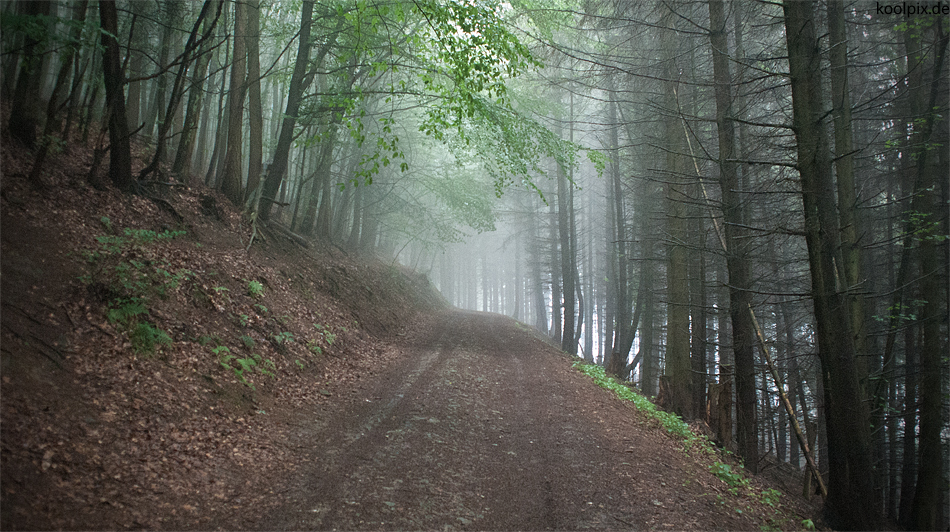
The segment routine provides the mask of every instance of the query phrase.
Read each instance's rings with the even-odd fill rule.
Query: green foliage
[[[283,331],[285,332],[280,332],[273,335],[274,341],[279,345],[283,345],[294,341],[294,335],[288,331]]]
[[[253,349],[256,345],[255,341],[252,336],[246,335],[242,335],[240,338],[245,347],[249,349]]]
[[[816,530],[816,528],[812,520],[810,519],[803,519],[801,522],[802,527],[810,531]]]
[[[912,322],[917,320],[917,313],[927,301],[916,299],[906,304],[900,303],[890,306],[886,310],[887,314],[883,315],[874,315],[873,318],[877,321],[883,323],[888,323],[892,321],[899,327],[908,322]]]
[[[254,306],[258,311],[259,313],[263,314],[268,312],[268,308],[266,306],[259,304],[255,304]]]
[[[336,339],[336,334],[332,333],[329,328],[321,324],[314,323],[313,325],[315,329],[319,332],[321,336],[328,346],[332,346]],[[316,345],[316,341],[311,341],[314,342]]]
[[[172,273],[170,264],[164,260],[152,260],[146,247],[163,241],[167,241],[185,235],[184,231],[164,231],[160,233],[148,230],[125,228],[122,236],[110,234],[97,236],[98,247],[83,253],[90,267],[90,273],[79,278],[87,284],[99,283],[106,287],[115,299],[136,298],[143,300],[153,296],[167,297],[169,291],[178,287],[181,283],[194,275],[191,271],[184,269]],[[115,232],[109,217],[103,217],[99,220],[109,232]]]
[[[107,318],[109,322],[127,333],[133,349],[137,354],[153,354],[158,346],[172,346],[172,341],[169,335],[164,331],[145,319],[149,312],[140,298],[114,300],[107,312]]]
[[[128,299],[115,299],[107,312],[107,320],[112,324],[119,324],[127,327],[131,327],[139,320],[141,316],[147,315],[148,311],[142,299],[133,297]]]
[[[906,217],[904,221],[908,228],[909,235],[918,240],[932,240],[938,242],[942,242],[950,238],[950,235],[947,235],[939,233],[940,223],[932,213],[928,213],[917,211],[907,211],[904,213]]]
[[[315,355],[322,355],[323,351],[319,344],[318,344],[316,340],[308,340],[307,345],[308,349]]]
[[[230,349],[225,346],[217,346],[211,350],[218,358],[219,363],[223,368],[232,372],[242,384],[256,391],[255,385],[247,379],[248,375],[256,370],[258,373],[275,378],[276,366],[270,359],[263,358],[260,354],[253,353],[247,357],[241,357],[231,354]]]
[[[166,332],[147,321],[140,321],[133,327],[129,333],[129,338],[133,348],[138,354],[150,354],[154,352],[157,346],[161,345],[167,347],[172,346],[172,339]]]
[[[666,431],[684,441],[686,450],[696,446],[705,451],[712,451],[711,445],[705,437],[697,436],[681,418],[675,414],[663,411],[634,389],[621,383],[614,378],[607,375],[603,367],[597,365],[587,364],[579,361],[574,363],[574,367],[593,379],[598,385],[613,392],[622,399],[633,402],[637,409],[649,417],[659,421]]]
[[[717,461],[709,466],[709,471],[731,487],[730,491],[737,495],[739,488],[749,488],[749,480],[738,470],[734,470],[731,465]]]
[[[145,259],[145,246],[180,236],[185,232],[157,232],[125,228],[123,236],[103,235],[96,237],[99,247],[84,254],[90,267],[90,273],[81,277],[81,281],[88,284],[96,283],[105,288],[110,297],[106,314],[107,320],[126,333],[134,351],[139,354],[152,354],[160,346],[172,346],[172,339],[168,334],[146,319],[148,315],[147,300],[152,297],[167,297],[168,293],[193,274],[187,270],[171,273],[166,262]],[[100,222],[110,233],[115,231],[108,217],[101,217]]]
[[[760,498],[762,502],[774,508],[778,503],[781,497],[781,493],[777,490],[771,488],[764,490],[760,493]]]
[[[264,289],[263,284],[255,280],[250,280],[252,281],[248,281],[247,288],[247,292],[249,296],[254,297],[258,297],[263,295]]]

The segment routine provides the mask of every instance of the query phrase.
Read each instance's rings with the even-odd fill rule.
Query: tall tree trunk
[[[260,0],[247,0],[246,10],[248,31],[245,36],[247,59],[248,113],[249,118],[248,173],[247,193],[249,197],[257,191],[261,178],[263,167],[263,113],[261,91],[260,44]],[[256,212],[257,206],[253,205],[251,210]],[[259,192],[255,199],[260,200]]]
[[[47,104],[46,119],[39,149],[36,154],[29,179],[34,185],[41,185],[40,174],[51,145],[53,141],[53,136],[60,128],[59,114],[62,108],[60,102],[62,91],[68,84],[70,72],[75,62],[74,58],[80,46],[82,26],[86,16],[88,0],[83,0],[74,4],[73,9],[73,20],[76,24],[70,31],[69,41],[66,46],[62,55],[61,64],[52,93]]]
[[[131,160],[131,150],[123,89],[124,77],[121,69],[119,44],[115,36],[118,35],[117,11],[115,0],[100,0],[99,5],[101,27],[103,31],[101,35],[103,50],[103,67],[108,113],[110,148],[110,165],[109,176],[113,184],[124,192],[131,193],[134,188]]]
[[[15,87],[8,124],[8,129],[12,137],[18,140],[32,150],[36,145],[38,129],[42,121],[42,110],[39,95],[42,81],[45,54],[39,48],[41,42],[28,34],[24,40],[20,63],[20,69]],[[47,1],[21,1],[19,5],[24,15],[35,17],[47,17],[50,13],[51,2]]]
[[[621,179],[619,139],[618,127],[611,127],[609,133],[611,155],[608,181],[610,185],[608,201],[611,202],[609,211],[612,215],[609,225],[613,231],[608,236],[608,257],[611,262],[608,275],[611,297],[611,309],[614,317],[613,338],[606,367],[608,372],[620,378],[626,365],[636,326],[631,331],[630,316],[631,308],[630,289],[627,277],[627,246],[625,230],[624,202]],[[618,105],[615,91],[611,90],[609,94],[608,111],[608,121],[612,124],[618,123]],[[631,341],[627,342],[628,336]]]
[[[185,118],[171,171],[175,175],[181,176],[186,172],[190,173],[196,137],[199,133],[198,128],[198,123],[205,87],[208,68],[213,52],[210,48],[210,40],[204,40],[197,52],[196,65],[192,72],[189,98],[186,107]],[[192,181],[190,176],[181,180],[188,184]],[[219,5],[218,10],[219,15],[223,0],[217,0]]]
[[[235,205],[241,205],[243,201],[243,120],[246,85],[247,57],[245,43],[247,25],[246,6],[243,0],[236,0],[235,5],[235,17],[233,43],[233,57],[230,74],[228,105],[228,127],[227,148],[224,164],[219,178],[220,188],[226,197]]]
[[[937,174],[946,179],[946,167],[939,167],[933,149],[936,124],[940,119],[938,103],[941,79],[950,36],[944,32],[941,18],[936,25],[937,41],[933,62],[929,96],[921,117],[915,114],[914,139],[917,180],[917,190],[912,203],[912,211],[932,226],[919,227],[920,286],[921,296],[924,300],[920,314],[923,335],[920,353],[920,421],[918,473],[913,508],[913,527],[920,530],[935,530],[941,523],[937,522],[938,507],[947,483],[943,476],[943,453],[941,435],[944,425],[942,418],[944,365],[940,359],[946,357],[946,339],[941,334],[941,322],[947,319],[947,310],[940,284],[940,268],[937,251],[936,229],[943,223],[947,212],[938,210]],[[925,86],[911,86],[911,91],[920,91],[923,101]]]
[[[843,0],[829,0],[827,7],[830,44],[832,103],[832,115],[834,119],[835,157],[834,161],[837,180],[839,222],[841,234],[844,278],[847,285],[853,336],[856,356],[863,357],[867,351],[866,341],[864,299],[859,284],[863,281],[861,273],[861,256],[859,242],[862,232],[857,210],[857,199],[855,185],[851,109],[847,65],[848,44],[845,25],[845,9]]]
[[[681,99],[678,93],[682,88],[679,81],[680,74],[676,66],[673,36],[673,14],[671,10],[665,16],[667,22],[663,40],[664,58],[667,66],[665,75],[667,79],[665,89],[667,116],[664,126],[664,137],[667,148],[665,182],[666,192],[667,262],[667,322],[666,363],[665,372],[670,386],[668,404],[674,412],[688,419],[693,417],[691,399],[689,393],[691,377],[690,370],[689,294],[688,285],[687,228],[686,205],[687,198],[685,182],[688,166],[685,132],[677,112]]]
[[[749,310],[751,306],[751,279],[748,262],[748,236],[744,228],[744,208],[739,192],[738,166],[736,162],[735,117],[732,105],[731,90],[732,79],[728,61],[726,22],[722,0],[709,0],[710,38],[713,55],[717,125],[719,142],[719,183],[721,192],[728,276],[730,317],[735,369],[737,450],[751,471],[757,471],[758,454],[754,357],[754,331]]]
[[[820,67],[820,50],[814,19],[813,2],[787,0],[783,3],[792,93],[793,129],[796,135],[804,212],[806,240],[811,274],[817,337],[824,389],[829,461],[829,494],[825,508],[833,526],[845,529],[875,530],[881,526],[880,505],[875,496],[871,458],[869,415],[860,384],[847,295],[835,287],[838,280],[835,263],[840,263],[840,239],[827,134],[822,119],[824,113],[821,90]]]
[[[181,55],[179,68],[173,84],[167,107],[160,122],[158,135],[156,143],[156,150],[152,160],[139,174],[139,179],[143,179],[151,173],[155,172],[162,174],[161,166],[164,160],[166,140],[171,129],[184,91],[185,74],[192,59],[192,52],[204,41],[210,38],[214,26],[220,15],[221,1],[218,2],[218,10],[214,19],[206,29],[204,35],[199,38],[199,32],[203,22],[209,15],[213,4],[213,0],[206,0],[194,25]]]
[[[290,150],[303,93],[314,78],[308,71],[311,47],[311,31],[313,15],[314,0],[304,0],[302,4],[300,31],[298,35],[298,51],[288,91],[286,111],[282,120],[275,153],[264,182],[259,212],[258,216],[263,220],[269,219],[271,206],[287,170]],[[335,38],[335,36],[320,50],[324,55]]]
[[[563,325],[560,341],[562,350],[572,355],[576,355],[577,346],[574,341],[575,313],[575,295],[576,266],[571,244],[571,219],[573,215],[571,208],[571,198],[574,184],[569,181],[563,167],[558,163],[557,172],[557,196],[558,210],[557,214],[560,254],[560,267],[562,282],[563,312]]]

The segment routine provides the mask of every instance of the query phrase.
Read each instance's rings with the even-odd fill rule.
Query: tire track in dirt
[[[431,330],[400,345],[407,355],[379,377],[305,426],[298,436],[311,449],[309,461],[300,464],[298,477],[286,481],[280,508],[263,517],[255,529],[357,529],[524,530],[636,528],[668,529],[749,528],[726,514],[692,481],[693,469],[663,434],[639,427],[631,408],[571,369],[568,360],[527,328],[503,316],[450,310],[439,317]]]

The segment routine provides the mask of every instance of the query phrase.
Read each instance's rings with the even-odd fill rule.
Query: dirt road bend
[[[308,447],[309,458],[280,489],[281,507],[262,516],[256,527],[270,529],[526,530],[612,528],[663,529],[743,529],[755,526],[716,502],[716,498],[694,478],[696,468],[666,435],[639,422],[632,408],[572,369],[570,360],[519,323],[500,315],[448,310],[429,326],[406,337],[400,347],[405,355],[390,370],[300,426],[295,438]]]

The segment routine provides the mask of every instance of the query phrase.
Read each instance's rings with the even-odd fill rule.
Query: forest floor
[[[246,250],[251,229],[218,193],[199,187],[155,186],[134,197],[86,185],[91,154],[77,149],[52,161],[39,189],[27,183],[31,156],[3,139],[0,208],[2,334],[0,354],[0,529],[581,529],[799,529],[816,510],[797,495],[794,480],[783,486],[760,477],[732,486],[708,470],[728,457],[689,452],[655,422],[572,368],[572,360],[526,326],[503,316],[450,310],[423,277],[393,265],[345,253],[332,246],[305,248],[273,231]],[[779,501],[760,495],[772,487],[786,493]]]

